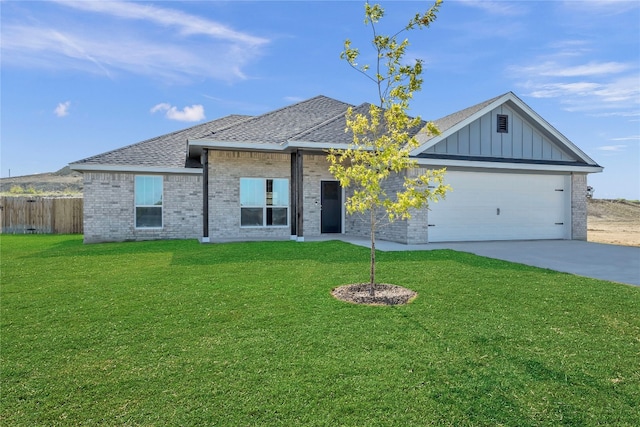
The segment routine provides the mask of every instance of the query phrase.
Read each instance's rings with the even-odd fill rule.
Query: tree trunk
[[[370,273],[369,294],[371,297],[375,296],[375,211],[372,207],[371,212],[371,242],[370,265]]]

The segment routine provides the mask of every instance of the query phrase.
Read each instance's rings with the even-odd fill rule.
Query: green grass
[[[176,241],[83,245],[80,236],[1,236],[0,425],[49,426],[61,425],[380,426],[470,425],[541,426],[640,425],[640,288],[600,281],[450,251],[378,253],[378,280],[408,287],[420,293],[413,303],[400,307],[357,306],[334,300],[329,293],[334,286],[368,280],[368,249],[337,242],[284,242],[201,245],[194,241]]]

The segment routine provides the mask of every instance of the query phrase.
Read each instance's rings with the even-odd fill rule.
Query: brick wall
[[[240,178],[285,178],[290,180],[290,154],[269,153],[222,151],[209,151],[209,233],[211,241],[221,240],[290,239],[290,227],[240,227]]]
[[[575,173],[571,175],[571,240],[587,240],[587,185],[587,175],[584,174]]]
[[[313,237],[321,235],[321,181],[337,181],[329,171],[329,164],[324,155],[305,155],[303,161],[303,172],[304,200],[303,204],[304,224],[304,237]],[[344,202],[344,193],[343,195],[343,204]]]
[[[412,216],[407,222],[407,235],[406,244],[424,244],[428,242],[428,207],[424,207],[419,210],[413,210],[410,212]],[[409,178],[414,178],[426,172],[426,168],[415,168],[407,171]]]
[[[380,209],[377,213],[377,217],[376,238],[395,242],[406,243],[407,239],[407,221],[401,220],[397,220],[390,224],[388,218],[384,210]],[[346,228],[348,234],[364,237],[370,237],[371,225],[370,213],[361,214],[357,213],[346,217]],[[402,190],[403,178],[404,175],[395,175],[390,177],[385,183],[384,187],[388,195],[394,194],[398,191]]]
[[[163,228],[158,230],[135,229],[134,183],[135,173],[84,173],[84,239],[86,243],[112,241],[198,238],[202,236],[202,175],[163,175]],[[240,227],[240,177],[291,179],[291,154],[220,151],[211,151],[209,163],[209,233],[212,240],[242,239],[289,239],[291,234],[291,227]],[[304,236],[309,237],[320,236],[321,202],[321,180],[334,180],[328,169],[328,164],[324,155],[304,155]],[[411,244],[427,243],[428,229],[428,209],[413,212],[410,221],[399,220],[391,225],[380,227],[377,238]],[[575,240],[587,240],[587,223],[586,174],[572,174],[571,179],[571,217],[572,225],[571,238]],[[370,228],[368,215],[349,215],[343,213],[345,234],[368,237]],[[402,177],[398,175],[387,182],[389,194],[402,187]],[[421,171],[417,169],[406,172],[412,175]]]
[[[399,219],[390,224],[386,219],[386,215],[384,211],[379,212],[379,225],[377,229],[377,238],[408,244],[420,244],[427,243],[428,217],[426,208],[418,210],[411,210],[411,219],[405,220]],[[369,214],[355,214],[346,217],[346,224],[347,234],[365,237],[369,237],[371,227]],[[387,195],[392,195],[403,190],[404,174],[398,174],[389,178],[384,184]],[[406,173],[410,178],[424,172],[421,168],[417,168],[406,171]]]
[[[177,239],[198,238],[201,233],[202,215],[202,187],[200,175],[163,175],[163,229],[135,229],[134,181],[136,174],[130,173],[84,173],[84,243],[117,241],[164,239]]]

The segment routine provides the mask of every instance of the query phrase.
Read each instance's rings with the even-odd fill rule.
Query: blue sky
[[[256,115],[321,94],[354,104],[376,101],[375,87],[338,57],[347,37],[362,51],[361,63],[371,62],[369,43],[370,29],[363,25],[363,1],[242,1],[136,2],[114,1],[1,1],[1,145],[0,176],[12,176],[54,171],[73,161],[230,114]],[[601,173],[588,176],[596,197],[640,199],[640,5],[638,1],[497,1],[445,0],[435,23],[429,29],[407,33],[411,44],[407,57],[425,60],[424,85],[411,104],[411,113],[426,119],[435,119],[511,90],[606,169]],[[414,13],[427,10],[429,3],[421,1],[381,2],[387,13],[379,29],[390,32],[401,28]]]

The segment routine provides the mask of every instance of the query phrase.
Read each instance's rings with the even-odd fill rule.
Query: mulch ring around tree
[[[399,286],[388,284],[374,284],[375,293],[372,297],[369,292],[369,283],[355,283],[334,288],[330,293],[337,299],[355,304],[374,305],[401,305],[409,303],[417,297],[417,293],[409,289]]]

